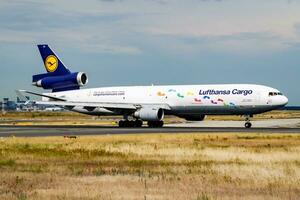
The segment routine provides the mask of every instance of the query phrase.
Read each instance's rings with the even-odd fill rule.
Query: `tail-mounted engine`
[[[88,80],[86,73],[82,72],[74,72],[76,73],[72,73],[64,75],[60,75],[54,76],[56,75],[51,75],[51,73],[41,74],[33,76],[33,85],[38,86],[36,87],[41,87],[44,89],[52,89],[53,92],[57,92],[62,91],[79,89],[81,87],[87,84]]]

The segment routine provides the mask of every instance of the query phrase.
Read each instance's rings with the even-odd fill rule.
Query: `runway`
[[[68,136],[73,135],[77,136],[92,135],[103,135],[126,134],[143,134],[166,133],[205,133],[294,133],[292,134],[300,133],[300,128],[253,128],[249,129],[234,127],[172,127],[172,126],[161,128],[150,128],[146,127],[138,128],[120,128],[113,126],[107,127],[109,126],[56,126],[11,126],[13,125],[8,126],[2,125],[0,128],[0,137],[8,137],[12,136],[19,137],[34,137],[57,136]]]

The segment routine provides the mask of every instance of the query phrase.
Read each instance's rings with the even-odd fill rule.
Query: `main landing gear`
[[[153,128],[158,128],[163,127],[164,123],[163,121],[148,121],[148,127]]]
[[[142,127],[143,123],[143,121],[141,120],[122,120],[120,121],[119,122],[119,127]],[[148,121],[147,125],[149,126],[147,127],[154,128],[158,128],[163,127],[164,123],[163,121]]]
[[[119,122],[119,127],[142,127],[143,123],[143,121],[141,120],[129,121],[131,120],[122,120],[120,121]]]
[[[246,120],[245,124],[245,128],[251,128],[252,127],[252,123],[250,122],[250,118],[254,116],[252,115],[246,115],[245,122]]]

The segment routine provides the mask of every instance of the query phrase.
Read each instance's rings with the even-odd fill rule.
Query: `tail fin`
[[[55,53],[51,49],[47,44],[40,44],[42,45],[37,45],[47,72],[42,74],[33,75],[32,80],[34,86],[41,87],[44,89],[52,89],[52,92],[66,91],[70,90],[74,90],[78,89],[83,86],[87,84],[87,75],[82,72],[72,72],[68,69],[65,66]]]
[[[47,44],[39,44],[41,45],[37,45],[41,56],[43,60],[44,65],[47,72],[47,73],[35,75],[32,78],[32,82],[34,83],[46,77],[57,76],[67,75],[71,74],[70,70],[66,68],[64,64],[62,62],[58,57]]]
[[[42,58],[47,72],[49,73],[53,73],[56,75],[64,75],[69,74],[71,73],[69,69],[67,69],[60,59],[58,57],[47,44],[40,44],[42,45],[37,45]]]

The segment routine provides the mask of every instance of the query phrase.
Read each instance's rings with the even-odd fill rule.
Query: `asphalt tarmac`
[[[138,128],[121,128],[114,126],[62,126],[58,125],[44,126],[22,126],[4,125],[0,125],[0,137],[8,137],[12,136],[19,137],[33,137],[56,136],[73,136],[96,135],[103,135],[126,134],[143,134],[166,133],[200,133],[198,134],[205,133],[291,133],[295,134],[300,133],[300,128],[253,128],[249,129],[236,127],[174,127],[170,126],[161,128],[150,128],[146,127]]]

